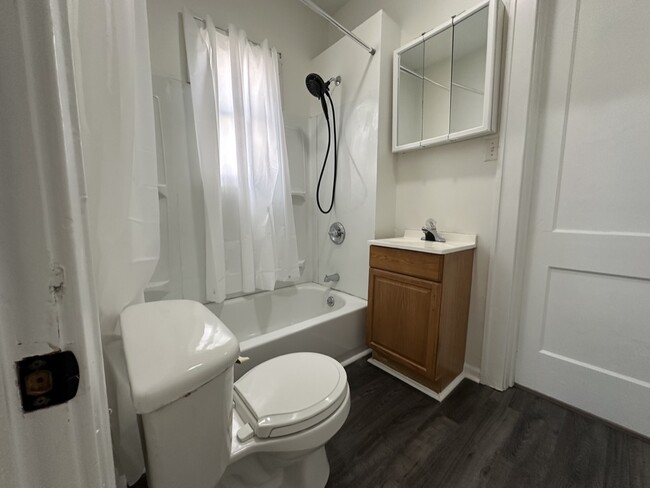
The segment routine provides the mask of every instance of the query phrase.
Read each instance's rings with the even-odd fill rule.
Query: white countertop
[[[476,248],[477,236],[473,234],[464,234],[439,231],[440,235],[446,239],[446,242],[428,241],[420,240],[424,233],[420,230],[405,230],[404,237],[400,237],[381,239],[376,239],[368,241],[370,245],[394,248],[436,254],[448,254],[466,250]]]

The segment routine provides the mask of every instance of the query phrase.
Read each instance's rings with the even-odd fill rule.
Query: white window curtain
[[[297,244],[290,189],[287,152],[280,95],[278,53],[264,41],[261,46],[249,43],[244,32],[230,24],[229,35],[218,32],[209,16],[204,22],[198,21],[190,11],[184,10],[184,28],[196,134],[206,213],[206,280],[208,301],[222,302],[229,293],[274,289],[276,281],[292,281],[299,277]]]

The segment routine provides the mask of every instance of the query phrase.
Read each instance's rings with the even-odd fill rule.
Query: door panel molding
[[[634,377],[618,373],[614,371],[600,367],[596,365],[565,356],[549,351],[543,349],[539,351],[539,353],[554,359],[564,361],[575,366],[588,369],[596,373],[601,374],[639,386],[643,388],[650,389],[650,382],[647,382]]]

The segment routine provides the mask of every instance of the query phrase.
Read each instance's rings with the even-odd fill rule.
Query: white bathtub
[[[367,301],[314,283],[307,283],[271,291],[227,300],[222,304],[207,304],[208,308],[215,313],[238,338],[242,356],[250,357],[249,361],[234,368],[236,378],[263,361],[282,354],[304,351],[323,353],[345,364],[354,359],[366,350],[365,339],[365,325]],[[329,306],[327,302],[328,297],[334,298],[334,306]]]

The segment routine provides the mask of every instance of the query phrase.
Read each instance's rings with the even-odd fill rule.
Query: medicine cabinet
[[[398,49],[394,52],[393,81],[393,152],[400,152],[472,138],[496,132],[497,121],[503,5],[500,0],[486,0],[475,7],[459,14]]]

